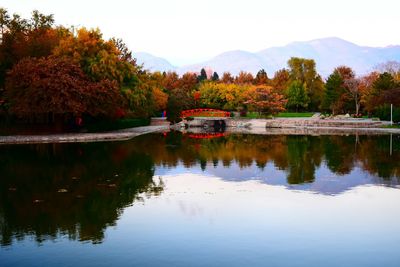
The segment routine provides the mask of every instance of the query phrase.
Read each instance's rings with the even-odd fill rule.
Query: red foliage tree
[[[197,83],[197,75],[194,73],[188,73],[190,72],[183,74],[179,81],[179,86],[183,91],[191,93],[196,87]]]
[[[179,87],[180,83],[179,81],[179,77],[177,73],[175,72],[168,72],[167,74],[166,72],[163,82],[163,87],[169,91],[171,91]]]
[[[82,71],[79,66],[64,59],[50,57],[41,59],[31,58],[23,59],[11,69],[7,77],[5,95],[10,107],[10,112],[16,116],[25,118],[45,116],[51,115],[51,117],[63,117],[66,115],[75,115],[88,114],[92,116],[113,116],[118,107],[120,107],[121,99],[116,83],[105,80],[98,82],[91,81]]]

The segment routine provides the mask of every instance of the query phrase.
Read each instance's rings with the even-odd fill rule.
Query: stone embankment
[[[150,126],[138,127],[132,128],[109,132],[99,133],[70,133],[64,134],[42,135],[26,135],[4,136],[0,136],[0,144],[27,144],[50,143],[62,143],[85,142],[114,141],[128,140],[134,137],[145,134],[155,132],[169,131],[169,125],[158,125],[154,126]]]
[[[197,117],[189,121],[184,121],[179,124],[180,126],[193,127],[211,127],[215,122],[224,121],[226,127],[252,127],[275,128],[307,128],[312,127],[316,128],[320,127],[345,128],[380,128],[389,124],[389,122],[380,121],[376,121],[369,119],[330,119],[308,118],[287,118],[265,119],[248,119],[226,118],[209,118]]]
[[[266,128],[286,128],[301,127],[305,128],[312,127],[322,127],[343,128],[378,128],[390,124],[387,122],[379,121],[375,121],[367,119],[343,119],[339,120],[331,119],[304,119],[299,118],[295,119],[278,119],[266,120]]]
[[[314,135],[323,134],[378,134],[393,133],[398,134],[400,133],[400,129],[390,128],[383,128],[391,123],[383,121],[376,121],[369,119],[354,119],[350,118],[330,119],[321,119],[317,117],[311,118],[287,118],[265,119],[249,119],[227,118],[196,118],[190,121],[185,121],[171,127],[177,129],[182,129],[187,128],[196,131],[195,129],[206,130],[212,128],[213,122],[215,120],[225,119],[224,120],[227,132],[258,134],[303,134],[307,135],[310,134]]]

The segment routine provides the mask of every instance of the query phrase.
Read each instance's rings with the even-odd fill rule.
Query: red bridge
[[[222,137],[227,135],[226,133],[222,132],[212,132],[208,133],[194,133],[187,135],[190,137],[188,138],[199,139],[206,139],[217,138]]]
[[[230,117],[230,112],[227,112],[222,110],[203,108],[198,108],[200,109],[196,109],[186,110],[181,112],[181,118],[192,117]]]

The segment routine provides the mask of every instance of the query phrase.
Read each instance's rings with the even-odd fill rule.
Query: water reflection
[[[240,134],[222,135],[215,138],[201,138],[176,132],[161,134],[152,134],[138,137],[127,142],[80,144],[35,145],[25,146],[0,146],[0,211],[1,245],[10,245],[14,239],[22,240],[27,236],[33,236],[39,243],[45,240],[51,240],[67,234],[69,239],[98,243],[103,241],[105,228],[115,225],[125,207],[145,198],[162,194],[164,187],[163,181],[157,177],[169,174],[189,172],[194,173],[198,171],[230,181],[243,181],[255,179],[271,185],[283,185],[291,189],[312,191],[325,194],[338,194],[356,186],[366,184],[382,184],[388,186],[398,186],[400,181],[400,136],[393,136],[392,149],[389,143],[389,136],[269,136]],[[202,209],[196,206],[189,207],[183,204],[179,207],[189,214],[202,213]]]
[[[377,136],[362,135],[334,136],[275,135],[265,136],[259,135],[237,134],[227,135],[216,138],[206,139],[192,138],[179,132],[172,132],[164,136],[158,135],[138,137],[138,141],[135,150],[140,151],[146,150],[153,159],[156,165],[172,168],[182,165],[189,169],[199,165],[204,172],[209,168],[221,166],[228,170],[237,166],[241,169],[256,169],[263,172],[270,163],[276,169],[286,172],[286,183],[290,185],[309,183],[315,182],[317,171],[323,165],[334,177],[340,177],[348,175],[357,170],[374,178],[373,183],[380,183],[388,185],[398,185],[400,181],[400,136],[396,135],[390,149],[390,136],[385,135]],[[147,146],[146,138],[154,140],[151,146]],[[244,175],[241,180],[252,178]]]
[[[0,195],[1,203],[0,207],[1,245],[7,245],[12,242],[12,238],[23,239],[26,234],[33,235],[38,243],[48,239],[54,239],[62,235],[67,235],[69,239],[84,241],[101,242],[104,237],[104,230],[109,226],[113,226],[125,207],[131,204],[135,201],[142,200],[142,193],[150,195],[159,195],[163,189],[162,181],[153,182],[154,168],[151,156],[135,153],[126,154],[119,144],[82,144],[59,145],[41,145],[1,147],[0,166]]]

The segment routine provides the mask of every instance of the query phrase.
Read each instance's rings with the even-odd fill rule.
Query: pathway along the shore
[[[132,128],[109,132],[99,133],[70,133],[64,134],[42,135],[26,135],[4,136],[0,136],[0,145],[9,144],[29,144],[52,143],[63,143],[86,142],[115,141],[129,140],[134,137],[145,134],[155,132],[169,131],[169,125],[161,125],[159,126],[150,126],[138,127]]]

